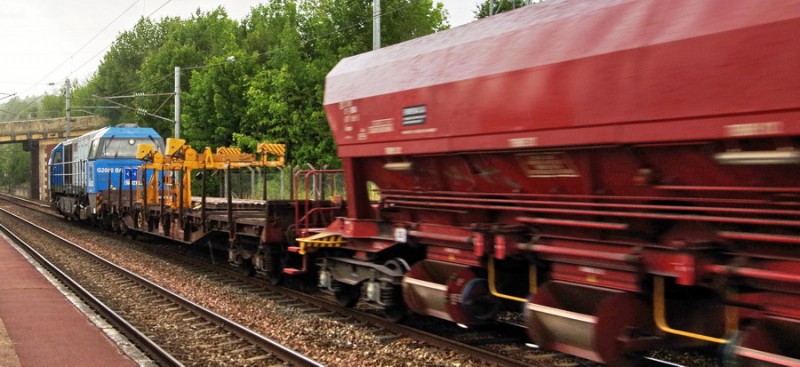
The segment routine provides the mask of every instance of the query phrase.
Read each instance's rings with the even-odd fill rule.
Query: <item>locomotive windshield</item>
[[[113,137],[109,138],[103,138],[93,141],[90,149],[89,158],[94,159],[123,158],[135,158],[137,150],[139,144],[150,144],[160,151],[163,150],[163,144],[161,139],[151,137],[143,138],[126,138],[120,137],[118,138]]]

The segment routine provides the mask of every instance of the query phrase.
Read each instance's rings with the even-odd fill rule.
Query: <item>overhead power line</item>
[[[39,85],[49,77],[79,52],[106,30],[132,8],[142,0],[136,0],[127,8],[109,23],[69,57],[38,81],[22,93],[25,94],[37,85]],[[113,45],[113,42],[108,45],[79,66],[77,69],[80,69],[96,57]],[[27,104],[15,117],[16,119],[29,107],[41,99],[45,95],[40,95]],[[171,2],[173,0],[167,0],[147,16],[148,18]],[[71,75],[71,71],[70,73],[67,75]]]
[[[418,4],[421,0],[413,0],[402,5],[382,11],[378,14],[373,14],[358,20],[352,23],[336,30],[310,39],[306,42],[312,42],[326,38],[356,27],[379,16],[392,14],[412,5]],[[183,71],[207,68],[208,67],[217,66],[229,63],[230,62],[226,60],[221,62],[197,65],[194,66],[182,67]],[[155,81],[151,81],[148,85],[152,86],[155,83],[157,83],[174,76],[174,71],[158,77]],[[267,51],[252,55],[242,56],[242,59],[255,58],[267,55]],[[142,88],[138,87],[136,88],[127,90],[117,93],[120,95],[131,94]],[[167,4],[165,2],[159,9]],[[282,50],[282,48],[278,48],[277,50]],[[271,50],[270,52],[275,52],[275,50]],[[153,14],[151,13],[148,18]]]
[[[112,46],[113,46],[114,42],[112,42],[96,53],[75,69],[78,70],[80,69],[96,58],[98,56],[106,51]],[[172,1],[173,0],[168,0],[165,2],[155,10],[149,14],[146,18],[148,18]],[[131,7],[136,4],[135,2]],[[136,0],[138,1],[136,2],[140,1],[142,0]],[[111,25],[110,23],[109,26]]]
[[[98,37],[98,36],[104,32],[114,23],[132,8],[142,0],[136,0],[127,8],[103,28],[61,63],[25,91],[23,94],[27,93],[31,89],[40,84],[65,64],[68,62],[82,50]],[[86,64],[84,63],[81,67]],[[68,75],[72,74],[70,72]]]

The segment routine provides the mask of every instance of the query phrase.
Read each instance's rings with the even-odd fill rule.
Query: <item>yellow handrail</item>
[[[495,281],[495,273],[494,258],[490,257],[488,261],[488,277],[489,289],[492,295],[496,297],[513,301],[524,303],[528,301],[527,299],[504,294],[500,293],[496,290]],[[533,265],[529,265],[529,288],[530,294],[535,294],[537,291],[537,284],[536,267]]]
[[[655,277],[654,280],[653,301],[654,313],[654,321],[659,329],[667,333],[677,335],[709,342],[724,344],[730,342],[726,339],[718,338],[690,332],[674,329],[668,326],[666,319],[664,281],[663,277]]]

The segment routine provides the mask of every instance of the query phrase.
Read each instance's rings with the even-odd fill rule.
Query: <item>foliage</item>
[[[324,90],[324,80],[327,73],[341,58],[370,50],[372,43],[371,25],[372,11],[369,2],[351,0],[299,1],[284,0],[255,8],[248,19],[243,22],[245,33],[244,47],[251,53],[262,47],[261,55],[266,55],[262,69],[253,76],[247,90],[247,111],[242,126],[247,133],[237,136],[237,143],[252,144],[256,139],[287,143],[292,160],[316,165],[338,166],[334,145],[321,104]],[[396,43],[447,28],[443,6],[430,0],[390,0],[383,2],[382,35],[384,45]],[[249,135],[250,139],[244,139],[243,135]]]
[[[35,117],[38,109],[38,105],[35,97],[21,98],[13,97],[0,106],[0,121],[13,121],[27,118],[28,116]]]
[[[31,170],[29,153],[24,151],[21,144],[4,144],[0,146],[0,154],[3,158],[0,161],[0,186],[5,190],[12,187],[26,183],[29,179]]]
[[[370,50],[372,43],[372,10],[370,0],[273,0],[254,7],[242,22],[230,19],[223,7],[207,12],[196,11],[189,19],[166,18],[156,21],[141,19],[132,30],[122,33],[104,58],[97,72],[86,84],[75,88],[73,104],[105,106],[97,112],[110,118],[111,123],[133,122],[156,128],[165,138],[173,135],[173,116],[174,66],[181,66],[181,103],[182,137],[196,148],[236,145],[251,150],[260,140],[288,144],[291,163],[338,166],[334,144],[322,106],[325,75],[342,58]],[[381,34],[385,46],[448,28],[447,15],[442,4],[434,0],[382,0]],[[42,110],[63,104],[63,96],[49,96],[40,103]],[[118,109],[114,103],[93,97],[128,96],[113,100],[128,107]],[[139,115],[135,110],[148,112]]]
[[[478,7],[473,11],[477,19],[481,19],[490,16],[490,14],[496,14],[526,6],[532,0],[486,0],[476,6]],[[535,2],[539,2],[539,0],[534,1]],[[492,8],[492,4],[495,6]]]
[[[166,18],[157,23],[142,17],[132,30],[121,33],[111,48],[105,55],[95,75],[84,88],[79,87],[74,90],[73,97],[76,105],[101,106],[106,108],[98,109],[96,113],[107,117],[115,123],[128,122],[137,122],[144,126],[152,126],[152,120],[143,118],[132,110],[122,108],[108,101],[95,98],[94,96],[102,97],[131,95],[135,92],[142,92],[145,88],[141,70],[145,62],[164,45],[167,33],[179,20],[175,18]],[[124,100],[116,100],[120,103],[128,102]]]
[[[53,118],[63,116],[65,115],[65,102],[66,96],[63,94],[57,95],[47,94],[41,98],[38,108],[39,109],[37,118]]]

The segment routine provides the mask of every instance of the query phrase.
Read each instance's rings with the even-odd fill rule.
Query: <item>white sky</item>
[[[233,19],[242,19],[254,5],[270,0],[5,0],[0,8],[0,103],[4,102],[8,94],[16,93],[20,97],[40,94],[45,92],[56,93],[67,77],[84,81],[95,71],[105,52],[119,33],[132,28],[140,17],[151,15],[154,20],[167,16],[180,16],[187,19],[198,8],[207,11],[222,5]],[[450,25],[456,26],[472,21],[474,17],[473,12],[480,0],[438,0],[444,4],[450,15]]]

